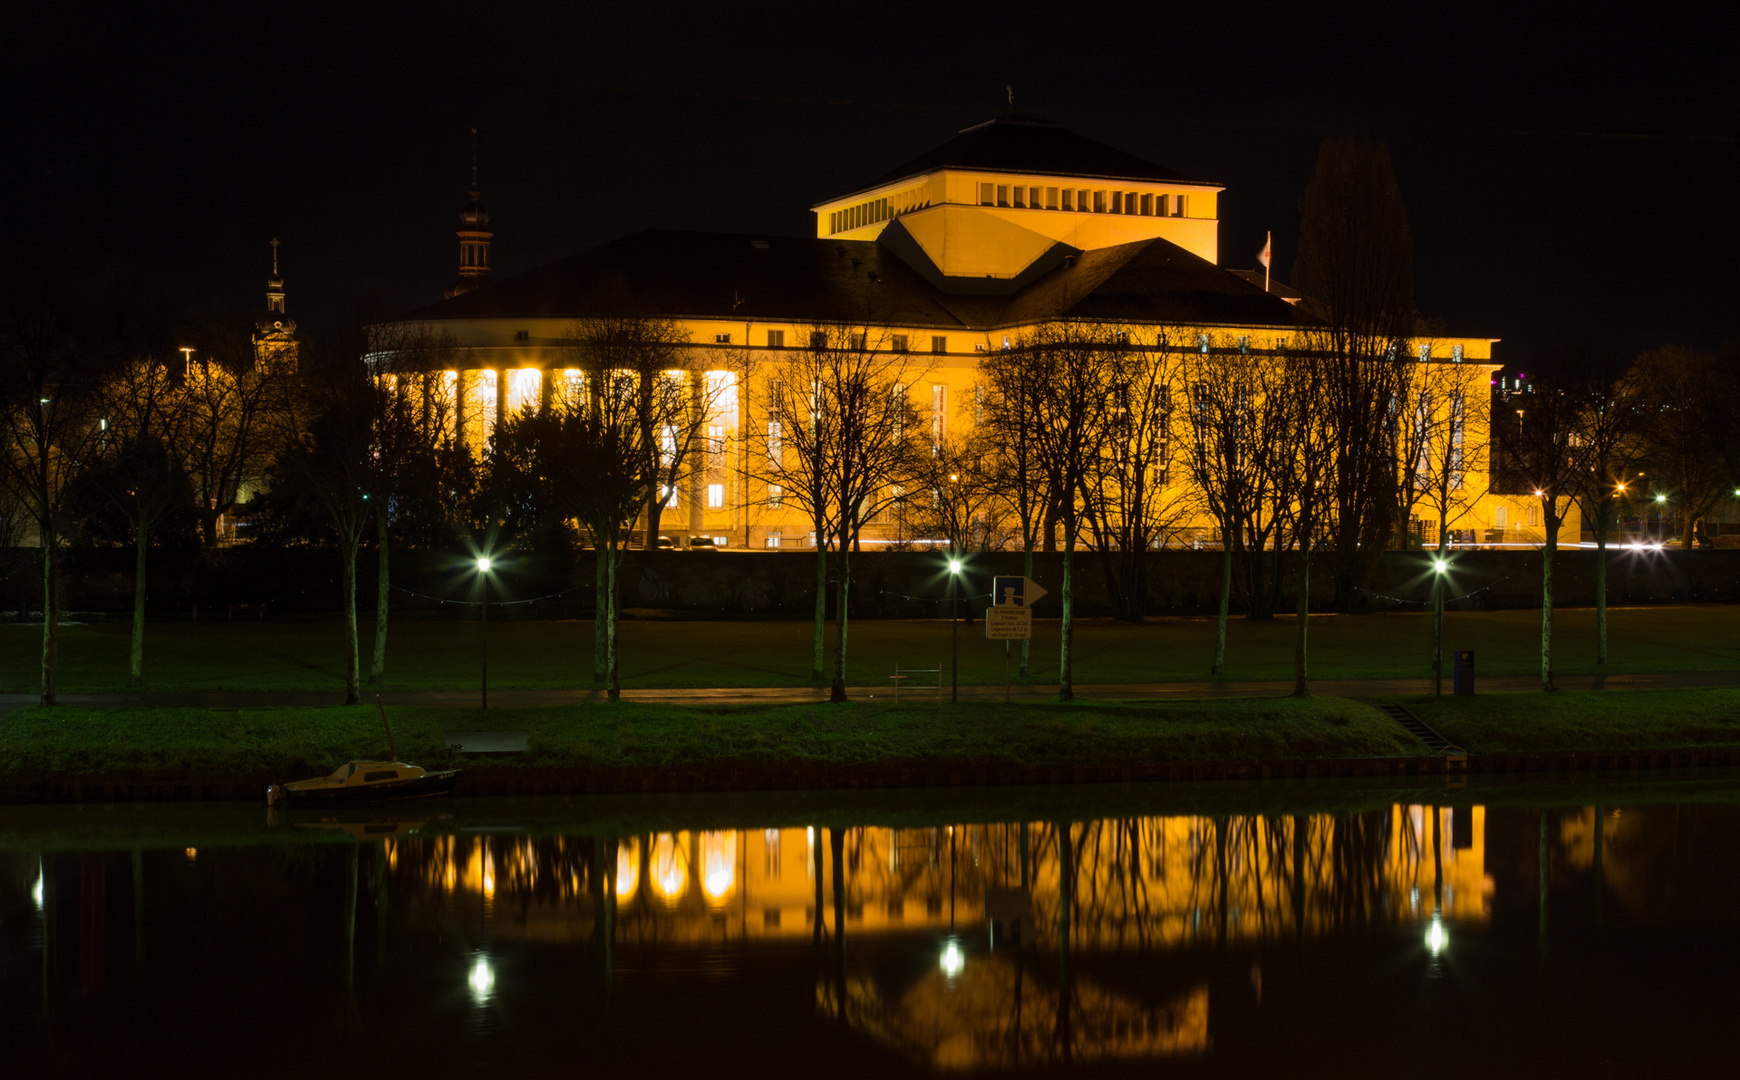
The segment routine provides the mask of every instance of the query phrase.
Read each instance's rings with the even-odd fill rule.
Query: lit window
[[[770,484],[768,488],[768,495],[767,502],[770,507],[779,507],[783,505],[783,490],[782,486],[774,484]]]
[[[782,460],[782,425],[778,420],[767,423],[767,455],[775,467],[779,467]]]
[[[1452,347],[1452,360],[1457,363],[1461,363],[1464,357],[1463,346],[1459,344]]]
[[[1431,358],[1431,346],[1428,344],[1423,344],[1419,346],[1419,361],[1426,362]]]
[[[944,439],[946,388],[943,384],[933,384],[932,391],[932,418],[931,422],[933,447],[940,447]]]
[[[1199,352],[1205,354],[1209,352],[1210,342],[1209,335],[1205,334],[1199,334],[1197,343]]]
[[[707,489],[707,507],[714,509],[722,508],[724,499],[724,484],[708,484]]]
[[[663,507],[667,509],[674,509],[678,508],[678,501],[679,489],[674,485],[665,490],[669,492]]]
[[[765,542],[767,548],[772,549],[777,549],[781,547],[781,536],[779,531],[775,530],[767,535]]]
[[[715,547],[723,548],[728,545],[728,536],[716,535],[713,538]]]

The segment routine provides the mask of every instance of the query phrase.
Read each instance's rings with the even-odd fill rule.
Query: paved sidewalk
[[[59,702],[65,706],[119,708],[182,708],[324,707],[342,704],[342,691],[180,691],[102,694],[60,693]],[[1121,684],[1079,684],[1074,688],[1078,699],[1147,700],[1282,696],[1292,693],[1293,683],[1289,681],[1189,682]],[[744,688],[624,689],[622,699],[637,702],[692,704],[717,703],[790,703],[827,700],[828,690],[805,687],[752,687]],[[1740,686],[1740,671],[1560,676],[1555,680],[1560,689],[1568,691]],[[1431,679],[1313,680],[1311,692],[1324,696],[1357,697],[1430,694]],[[491,690],[490,699],[494,707],[527,707],[598,701],[604,693],[589,688],[552,690]],[[480,703],[477,690],[388,691],[380,695],[386,704],[466,708]],[[1540,685],[1538,676],[1479,677],[1476,690],[1491,693],[1536,691]],[[1012,686],[1009,697],[1021,701],[1055,701],[1059,687],[1052,685]],[[1002,685],[960,686],[959,698],[972,701],[1002,700],[1005,691]],[[848,697],[862,701],[893,701],[891,686],[848,687]],[[35,694],[0,694],[0,711],[37,702]],[[936,689],[902,689],[901,700],[928,703],[938,700]],[[373,702],[373,692],[365,692],[364,701]],[[945,700],[950,689],[945,685],[941,692]]]

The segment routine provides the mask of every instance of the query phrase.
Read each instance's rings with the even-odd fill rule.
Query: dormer
[[[1042,120],[1009,114],[962,131],[956,138],[851,193],[815,205],[818,237],[880,242],[946,291],[1003,293],[1014,291],[1074,253],[1161,237],[1213,263],[1218,259],[1218,194],[1224,188],[1179,174]]]

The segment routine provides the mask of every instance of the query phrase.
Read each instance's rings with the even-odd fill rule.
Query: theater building
[[[659,530],[674,539],[707,535],[732,548],[809,548],[814,542],[807,519],[755,467],[755,442],[769,430],[754,380],[776,378],[781,361],[822,325],[860,327],[871,347],[910,355],[924,374],[907,388],[938,439],[983,417],[981,362],[989,353],[1013,347],[1034,328],[1062,320],[1102,323],[1135,341],[1213,342],[1259,353],[1284,348],[1288,339],[1319,324],[1296,294],[1254,272],[1221,268],[1218,215],[1222,186],[1174,172],[1047,122],[1009,115],[981,124],[848,193],[815,204],[813,237],[647,230],[503,280],[490,279],[488,218],[475,177],[462,217],[460,278],[443,300],[402,317],[394,327],[437,334],[456,346],[441,378],[456,403],[450,432],[479,453],[504,415],[548,404],[553,387],[573,377],[573,326],[628,299],[635,309],[679,322],[686,332],[696,393],[707,401],[710,453],[663,510]],[[1458,437],[1478,447],[1487,437],[1493,338],[1441,337],[1408,346],[1422,362],[1458,366],[1463,407]],[[1464,542],[1524,542],[1529,501],[1488,495],[1484,454],[1470,453],[1465,485],[1481,495],[1455,529]],[[886,519],[865,527],[864,542],[921,541]],[[1212,523],[1201,519],[1171,538],[1213,541]],[[1187,469],[1172,469],[1169,483],[1188,484]]]

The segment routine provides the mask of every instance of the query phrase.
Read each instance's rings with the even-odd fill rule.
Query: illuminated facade
[[[296,323],[286,314],[284,282],[279,272],[278,251],[281,242],[275,238],[270,241],[272,249],[272,272],[267,284],[267,310],[257,318],[252,343],[255,364],[265,370],[295,373],[298,363],[298,345],[295,338]]]
[[[579,381],[571,346],[575,321],[623,307],[679,321],[686,332],[697,401],[705,403],[707,451],[666,505],[660,529],[674,537],[707,536],[732,547],[811,548],[810,522],[772,480],[764,464],[779,453],[779,423],[768,414],[766,385],[818,327],[847,327],[871,349],[903,355],[912,403],[939,442],[982,420],[986,399],[980,362],[993,352],[1014,347],[1037,327],[1065,320],[1092,323],[1132,344],[1277,355],[1318,324],[1290,290],[1266,288],[1261,277],[1217,267],[1220,185],[1186,177],[1045,122],[1010,115],[980,125],[852,192],[814,204],[815,236],[798,238],[647,230],[482,288],[488,277],[488,218],[474,182],[461,233],[461,277],[446,300],[405,316],[396,326],[437,333],[458,345],[460,360],[440,377],[451,391],[457,433],[478,453],[503,415],[548,404],[552,394]],[[1468,445],[1467,513],[1451,526],[1462,543],[1525,540],[1531,501],[1488,495],[1486,463],[1493,338],[1446,337],[1410,343],[1408,353],[1449,373],[1431,407],[1453,417],[1455,437]],[[864,543],[918,540],[892,515],[864,527]],[[1200,517],[1166,532],[1173,540],[1213,539],[1212,522]],[[1178,499],[1190,470],[1175,467],[1161,480]]]

